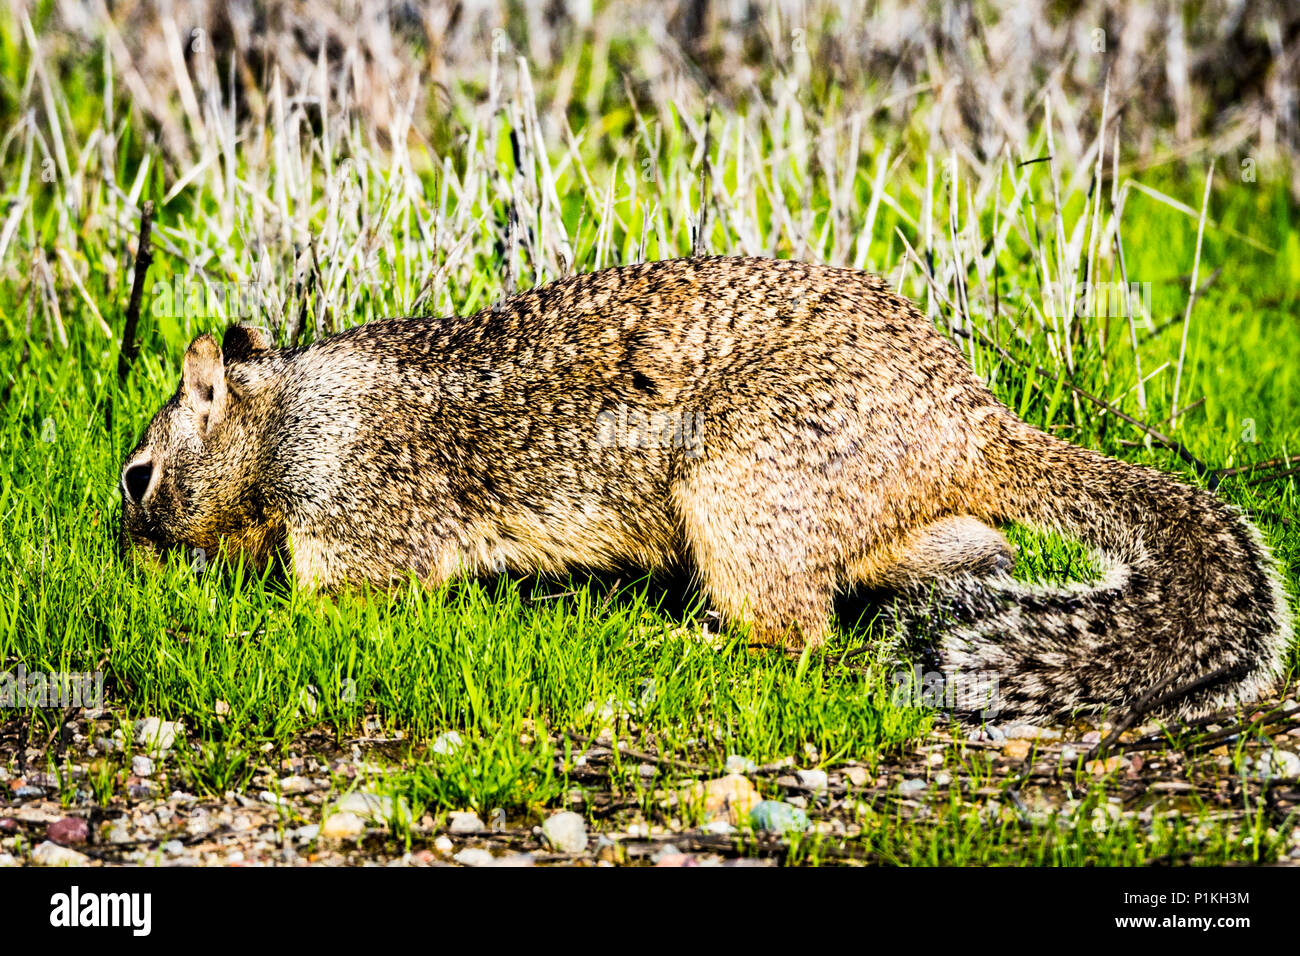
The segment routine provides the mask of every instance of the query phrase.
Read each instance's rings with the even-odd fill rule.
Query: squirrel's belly
[[[580,503],[552,503],[543,509],[514,509],[494,517],[477,520],[449,539],[445,537],[435,544],[437,554],[430,578],[441,580],[466,574],[558,572],[573,568],[606,568],[624,564],[651,570],[670,562],[677,554],[679,545],[675,526],[665,510],[649,502],[636,518],[596,502]],[[398,572],[422,569],[393,569]]]

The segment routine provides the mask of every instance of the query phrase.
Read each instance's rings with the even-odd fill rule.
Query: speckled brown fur
[[[1004,711],[1031,717],[1123,705],[1160,679],[1240,663],[1243,673],[1178,705],[1178,713],[1253,696],[1278,673],[1290,635],[1287,607],[1267,550],[1245,518],[1210,494],[1061,442],[1017,420],[976,378],[957,349],[879,278],[861,272],[768,259],[698,258],[626,266],[560,280],[468,317],[400,319],[367,324],[298,350],[274,350],[254,329],[231,328],[221,349],[210,335],[190,345],[179,390],[157,415],[125,466],[123,539],[146,549],[234,547],[262,562],[282,548],[304,586],[333,588],[349,581],[386,585],[412,574],[432,585],[462,573],[689,561],[718,610],[765,642],[822,643],[835,591],[853,580],[898,589],[902,620],[945,612],[930,623],[946,671],[996,680]],[[1052,590],[1014,583],[1006,574],[1010,549],[989,525],[1008,521],[1060,529],[1096,548],[1117,567],[1101,585]]]

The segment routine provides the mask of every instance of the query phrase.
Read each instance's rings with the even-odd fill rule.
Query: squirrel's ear
[[[247,359],[257,352],[263,351],[273,347],[268,333],[260,327],[236,324],[229,327],[225,332],[222,349],[225,362],[242,361]]]
[[[195,413],[200,434],[207,435],[220,420],[227,402],[227,391],[222,353],[212,334],[204,334],[193,341],[187,350],[183,360],[182,389],[184,403]]]

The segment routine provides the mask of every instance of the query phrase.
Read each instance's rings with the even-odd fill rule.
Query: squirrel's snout
[[[143,502],[153,483],[154,469],[151,461],[145,460],[132,463],[125,468],[122,475],[122,489],[129,503],[138,505]]]

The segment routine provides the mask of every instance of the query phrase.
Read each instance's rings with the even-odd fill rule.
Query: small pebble
[[[342,840],[353,839],[360,836],[364,831],[364,822],[360,817],[353,813],[345,811],[334,813],[327,818],[321,826],[320,834],[325,838]]]
[[[670,843],[662,845],[651,857],[652,861],[656,862],[664,856],[676,856],[681,854],[676,846]]]
[[[1008,740],[1004,745],[1001,751],[1003,755],[1009,758],[1017,760],[1022,760],[1029,756],[1032,748],[1032,744],[1030,740],[1022,738]]]
[[[444,835],[439,835],[434,842],[434,849],[438,852],[444,854],[450,853],[454,848],[454,844],[451,839]]]
[[[463,744],[463,740],[460,734],[455,731],[450,731],[440,735],[435,740],[431,748],[433,753],[441,755],[449,755],[455,753]]]
[[[1102,776],[1112,772],[1126,768],[1130,764],[1125,757],[1117,755],[1102,760],[1098,759],[1089,762],[1084,766],[1087,772],[1095,776]]]
[[[845,779],[854,787],[863,787],[868,784],[870,777],[866,768],[859,766],[846,767],[843,773]]]
[[[57,844],[66,846],[87,843],[89,836],[89,826],[85,819],[78,817],[65,817],[47,825],[47,838]]]
[[[465,834],[481,832],[484,828],[484,824],[476,814],[471,812],[452,812],[449,816],[449,830],[453,833]]]
[[[283,778],[279,781],[281,792],[287,794],[305,793],[315,789],[315,784],[309,779],[300,775],[291,775]]]
[[[1060,739],[1061,732],[1048,728],[1042,728],[1026,724],[1017,724],[1006,729],[1005,734],[1009,740],[1021,739],[1025,740],[1052,741]]]
[[[179,840],[173,839],[162,844],[161,849],[163,853],[173,857],[181,855],[184,851],[184,844]]]
[[[794,831],[803,832],[809,828],[809,819],[806,813],[787,802],[766,800],[759,803],[751,810],[749,817],[751,825],[757,830],[782,834]]]
[[[455,854],[454,860],[464,866],[471,867],[479,867],[492,866],[496,860],[489,851],[479,848],[467,848]]]
[[[760,799],[753,784],[747,777],[733,772],[723,777],[696,784],[679,793],[679,799],[688,802],[703,801],[705,812],[709,818],[726,817],[731,823],[739,823]]]
[[[1276,778],[1283,778],[1300,777],[1300,757],[1293,753],[1281,750],[1274,750],[1263,754],[1253,762],[1253,768],[1254,774],[1257,778],[1265,781]]]
[[[13,791],[13,795],[16,800],[22,801],[41,798],[45,796],[43,788],[34,786],[26,785],[17,788]]]
[[[359,790],[350,792],[333,803],[334,811],[352,813],[364,819],[386,822],[394,818],[395,811],[404,818],[409,817],[409,809],[404,799],[400,799],[396,802],[390,797]]]
[[[821,793],[827,790],[828,784],[828,776],[825,770],[798,770],[796,776],[800,785],[811,790],[815,793]]]
[[[137,755],[132,758],[132,772],[135,776],[142,777],[149,777],[153,775],[154,771],[154,762],[151,758],[141,755]]]
[[[727,757],[724,768],[728,774],[745,774],[754,772],[757,768],[756,763],[752,760],[736,754],[732,754]]]
[[[586,851],[588,840],[585,822],[580,815],[571,811],[562,811],[549,817],[542,826],[542,834],[547,843],[557,852],[570,853],[580,853]]]
[[[134,726],[136,742],[147,748],[150,754],[156,757],[168,751],[174,744],[178,737],[183,737],[184,731],[183,724],[179,721],[166,721],[156,717],[150,717],[136,722]]]
[[[83,866],[89,864],[89,859],[86,855],[74,850],[49,841],[41,842],[32,852],[31,859],[34,864],[41,866]]]

